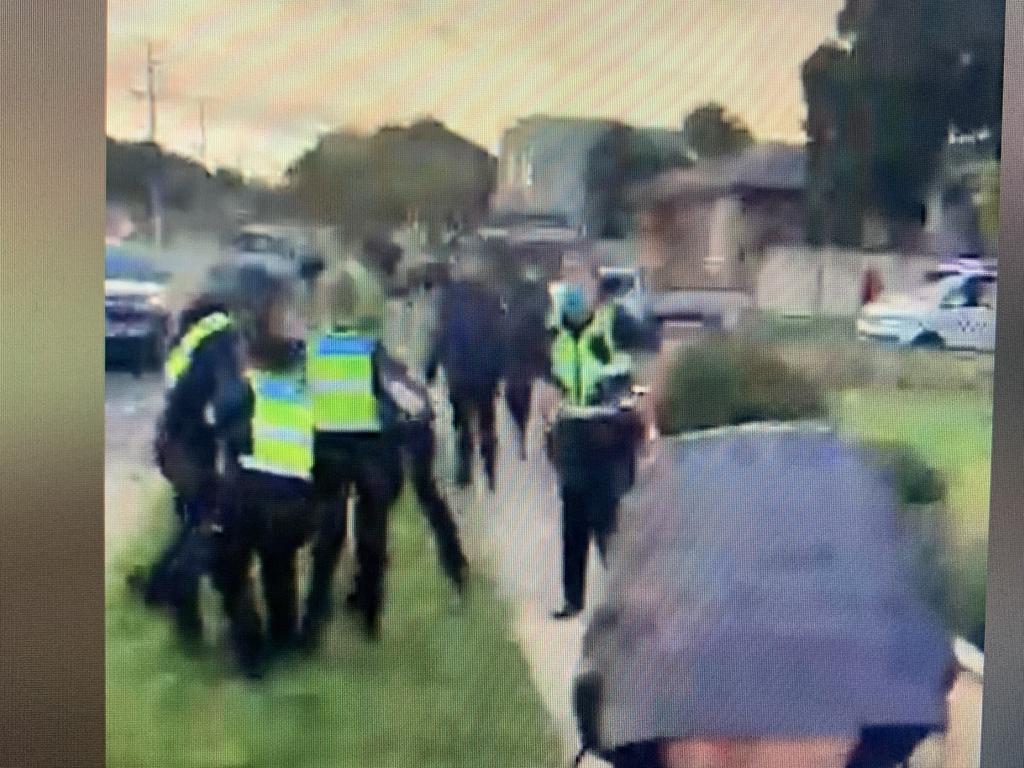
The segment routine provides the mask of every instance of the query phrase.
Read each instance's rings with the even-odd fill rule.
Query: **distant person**
[[[239,286],[252,310],[240,319],[246,343],[247,371],[234,388],[225,388],[216,405],[216,421],[227,446],[222,511],[223,532],[219,539],[214,581],[221,594],[231,627],[231,638],[242,670],[249,677],[261,677],[270,658],[298,648],[297,552],[312,535],[313,407],[303,377],[301,350],[289,336],[288,320],[294,296],[289,284],[258,269],[244,268]],[[259,557],[263,597],[266,604],[268,630],[265,634],[251,584],[252,557]]]
[[[597,304],[597,287],[591,283],[571,283],[554,315],[556,322],[551,349],[551,377],[562,393],[562,400],[550,438],[549,451],[558,472],[562,505],[563,573],[563,606],[552,615],[557,619],[573,618],[583,610],[588,552],[593,540],[604,560],[608,541],[615,528],[617,503],[632,483],[636,450],[643,435],[639,416],[618,406],[622,398],[629,393],[632,376],[630,355],[620,352],[613,335],[613,312],[610,304]]]
[[[877,300],[882,293],[884,288],[881,275],[878,269],[871,267],[865,273],[862,286],[861,301],[861,305],[864,306]]]
[[[178,634],[188,642],[201,639],[202,625],[199,607],[200,580],[208,565],[200,529],[214,524],[217,517],[219,481],[217,469],[218,439],[208,414],[222,386],[240,377],[239,333],[224,292],[208,291],[196,299],[180,315],[178,336],[173,342],[165,364],[166,395],[164,408],[158,421],[155,448],[157,464],[173,490],[174,510],[181,524],[174,538],[145,577],[133,576],[149,605],[167,605],[174,613]]]
[[[458,277],[444,288],[440,304],[437,330],[426,367],[427,381],[433,382],[439,370],[443,368],[452,407],[458,450],[457,485],[466,486],[471,483],[475,448],[478,440],[489,488],[493,491],[496,485],[496,453],[497,449],[496,402],[504,361],[504,330],[503,305],[499,293],[487,284],[484,267],[480,257],[473,253],[461,256]]]
[[[524,270],[521,278],[513,283],[507,303],[504,376],[506,404],[518,432],[520,458],[525,461],[527,456],[527,433],[534,382],[545,377],[550,369],[548,333],[546,323],[550,307],[550,296],[537,268],[530,267]]]
[[[574,697],[583,744],[619,768],[900,768],[924,737],[946,726],[946,696],[955,662],[943,623],[916,591],[897,517],[897,498],[880,471],[825,423],[825,401],[814,385],[761,351],[715,343],[685,353],[673,363],[657,391],[652,411],[660,436],[648,447],[634,487],[622,502],[606,592],[588,622]]]

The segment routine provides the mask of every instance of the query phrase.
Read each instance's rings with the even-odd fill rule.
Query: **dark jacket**
[[[505,323],[506,333],[504,375],[511,381],[521,381],[544,377],[550,368],[550,347],[551,341],[546,325],[550,302],[548,291],[543,283],[523,283],[516,285],[506,299],[508,309]]]
[[[480,283],[468,281],[457,281],[445,287],[440,303],[437,334],[427,365],[427,376],[431,380],[439,368],[443,366],[450,390],[493,391],[503,374],[504,313],[500,294]]]
[[[863,727],[908,724],[941,728],[945,722],[945,683],[953,658],[945,627],[914,590],[906,546],[897,523],[897,500],[881,474],[865,463],[860,452],[827,430],[811,426],[754,425],[658,441],[620,508],[619,530],[611,546],[611,571],[606,593],[590,621],[582,647],[582,678],[576,706],[584,731],[601,750],[659,739],[754,737],[857,737]]]
[[[208,423],[206,413],[216,397],[219,388],[228,385],[240,376],[240,337],[234,329],[229,328],[212,334],[202,341],[193,353],[189,367],[167,394],[158,430],[158,441],[172,440],[206,449],[213,447],[215,437],[213,426]],[[215,312],[225,311],[223,307],[215,305],[190,308],[182,313],[175,345],[194,323]]]

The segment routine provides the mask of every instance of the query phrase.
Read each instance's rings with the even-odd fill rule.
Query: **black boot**
[[[563,607],[551,614],[551,617],[556,620],[565,620],[574,618],[582,612],[582,606],[576,606],[566,603]]]

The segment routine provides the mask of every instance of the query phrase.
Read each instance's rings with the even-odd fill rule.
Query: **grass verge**
[[[894,440],[913,446],[933,466],[942,472],[949,484],[948,506],[954,535],[952,615],[955,630],[979,645],[983,645],[991,457],[992,401],[989,394],[971,392],[856,391],[834,395],[832,409],[844,429],[855,436],[875,440]]]
[[[510,617],[488,584],[474,575],[469,598],[457,614],[449,608],[449,588],[441,576],[427,529],[415,503],[406,494],[393,515],[388,603],[383,624],[383,641],[376,646],[363,640],[356,621],[338,613],[316,657],[276,666],[265,680],[255,684],[239,680],[224,642],[223,622],[217,620],[206,649],[190,655],[178,646],[165,617],[149,611],[124,587],[124,577],[133,567],[150,561],[167,535],[168,499],[165,493],[153,501],[153,522],[141,536],[109,557],[106,584],[107,762],[113,768],[331,768],[362,767],[558,766],[562,749],[510,632]],[[209,594],[207,616],[221,616]]]

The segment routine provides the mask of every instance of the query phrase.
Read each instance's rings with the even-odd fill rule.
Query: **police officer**
[[[377,638],[382,607],[389,510],[401,492],[402,479],[401,452],[393,430],[397,409],[381,387],[379,371],[383,348],[379,336],[383,326],[383,301],[365,293],[366,282],[359,282],[359,270],[343,264],[322,282],[318,310],[321,315],[319,326],[306,343],[306,375],[312,398],[315,430],[314,486],[318,530],[314,544],[312,571],[303,632],[308,649],[313,649],[332,608],[331,586],[346,535],[348,498],[353,486],[356,493],[355,528],[357,570],[350,605],[362,614],[368,636]]]
[[[631,485],[636,450],[644,430],[638,414],[620,407],[620,402],[629,392],[631,360],[628,354],[618,352],[613,332],[614,308],[610,303],[597,304],[597,287],[584,279],[569,286],[555,314],[557,321],[551,350],[552,378],[563,394],[556,423],[550,435],[549,450],[559,473],[563,511],[563,577],[564,605],[553,617],[563,619],[577,615],[583,609],[588,549],[593,538],[604,559],[608,539],[615,527],[615,514],[619,500]]]
[[[216,421],[227,448],[220,538],[214,576],[230,621],[232,638],[240,665],[247,676],[260,677],[270,655],[294,648],[297,638],[296,554],[312,533],[313,412],[304,380],[301,351],[288,336],[288,317],[293,297],[290,283],[256,268],[244,268],[239,283],[252,309],[241,321],[245,335],[247,368],[232,387],[224,387],[216,405]],[[250,572],[253,555],[259,556],[262,585],[268,615],[269,647],[253,597]]]
[[[382,384],[399,409],[398,434],[408,460],[407,465],[420,506],[434,535],[442,568],[460,597],[464,590],[467,563],[450,508],[438,488],[432,471],[436,457],[436,440],[433,426],[434,414],[426,387],[411,377],[406,367],[386,356],[382,356]]]
[[[224,297],[210,290],[184,310],[179,321],[179,334],[165,361],[166,403],[158,423],[155,450],[158,467],[173,487],[175,511],[181,522],[178,533],[153,567],[142,585],[146,602],[151,605],[167,604],[174,613],[178,631],[184,640],[197,640],[202,630],[198,599],[200,579],[207,565],[203,547],[195,547],[206,538],[198,535],[201,526],[215,519],[218,489],[216,434],[207,414],[221,384],[236,379],[239,373],[237,328]]]

